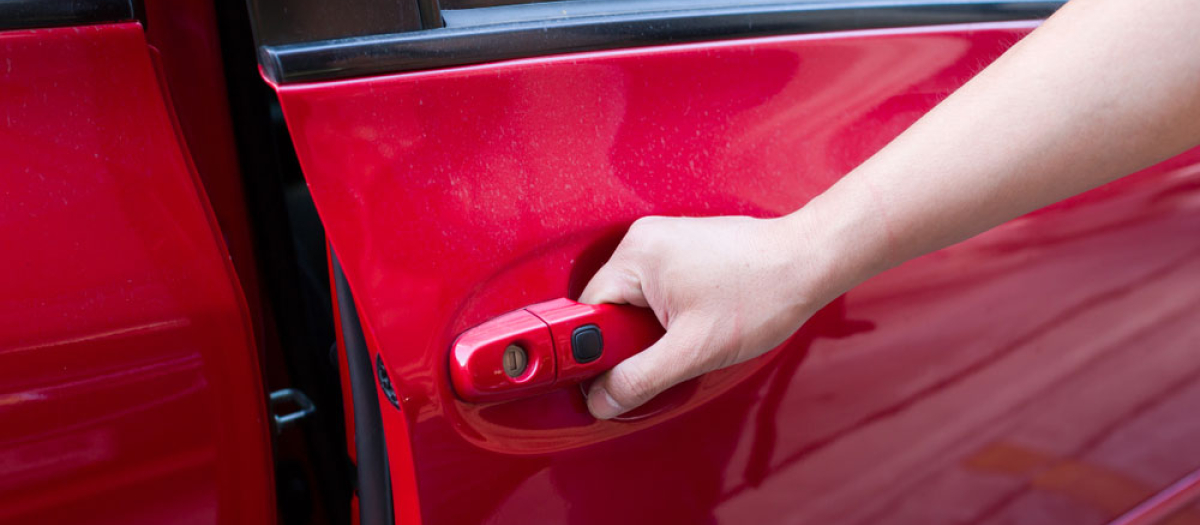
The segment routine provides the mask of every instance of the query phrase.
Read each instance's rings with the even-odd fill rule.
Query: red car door
[[[492,369],[469,370],[506,395],[470,401],[453,373],[460,334],[509,322],[480,348],[551,344],[525,307],[577,295],[635,219],[645,215],[783,215],[808,201],[878,149],[1052,13],[1057,2],[840,2],[582,1],[504,5],[460,0],[412,3],[402,15],[369,17],[370,3],[324,15],[324,32],[306,30],[303,3],[285,20],[258,6],[262,72],[277,89],[299,158],[337,259],[341,315],[351,366],[363,519],[458,523],[1106,523],[1199,467],[1200,329],[1193,314],[1200,299],[1200,152],[1193,152],[884,273],[828,306],[782,347],[760,358],[680,385],[629,418],[594,421],[562,352],[542,386],[520,390]],[[366,454],[386,459],[387,469],[362,485]],[[1200,518],[1181,502],[1179,520]]]
[[[109,523],[270,523],[275,519],[268,420],[257,351],[245,300],[216,222],[174,122],[142,28],[129,1],[38,1],[7,1],[0,5],[0,242],[5,251],[0,266],[0,524]]]

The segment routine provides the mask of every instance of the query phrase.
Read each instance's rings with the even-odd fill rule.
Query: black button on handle
[[[581,363],[588,363],[596,360],[601,356],[603,349],[603,338],[600,329],[595,325],[586,325],[576,328],[573,332],[571,338],[572,354],[576,362]]]

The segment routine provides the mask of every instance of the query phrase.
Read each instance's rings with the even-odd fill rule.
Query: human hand
[[[648,217],[635,221],[613,255],[588,284],[579,300],[585,303],[624,303],[651,308],[668,331],[657,343],[621,363],[594,382],[588,394],[589,411],[598,419],[609,419],[642,404],[673,385],[696,376],[754,358],[777,346],[794,333],[812,314],[845,290],[829,277],[834,266],[811,254],[811,240],[793,220],[735,217],[685,218]]]

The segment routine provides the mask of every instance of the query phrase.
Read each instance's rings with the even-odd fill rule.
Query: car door
[[[546,301],[575,298],[636,218],[647,215],[781,215],[801,206],[865,159],[1052,14],[1059,2],[853,2],[587,1],[527,3],[451,0],[378,5],[366,1],[336,13],[294,2],[285,18],[273,2],[257,2],[262,74],[276,88],[304,173],[330,239],[352,387],[363,521],[439,523],[1106,523],[1200,467],[1200,424],[1192,409],[1200,399],[1200,327],[1192,316],[1199,299],[1199,152],[1192,152],[881,274],[832,303],[775,352],[677,386],[628,418],[600,422],[588,416],[579,382],[599,371],[574,369],[564,335],[603,315],[585,311],[574,326],[546,316]],[[514,343],[555,373],[504,379],[497,363]],[[602,352],[637,352],[644,340],[615,337]],[[1166,513],[1187,521],[1199,517],[1182,497]],[[606,334],[629,329],[623,322],[596,321]]]
[[[150,46],[131,2],[102,0],[75,2],[17,0],[0,3],[0,240],[5,252],[0,268],[0,523],[271,523],[275,518],[266,402],[249,312],[219,228],[168,105]]]

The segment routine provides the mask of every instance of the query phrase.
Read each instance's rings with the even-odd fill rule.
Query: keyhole
[[[505,372],[509,377],[516,378],[522,375],[527,368],[528,360],[525,350],[520,345],[512,344],[507,347],[503,355],[503,367]]]

